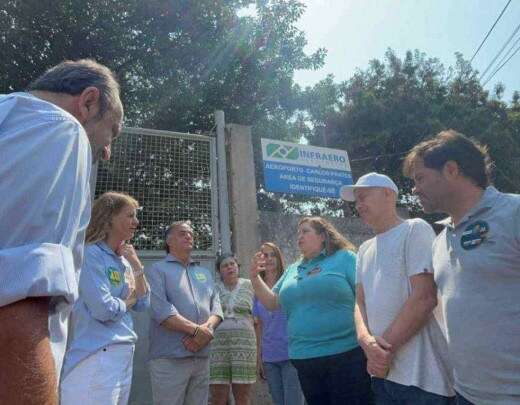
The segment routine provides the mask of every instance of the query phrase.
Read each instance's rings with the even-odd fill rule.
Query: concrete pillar
[[[235,253],[242,266],[241,277],[248,277],[248,267],[252,257],[259,247],[259,238],[258,223],[259,219],[256,195],[256,187],[253,151],[251,133],[251,127],[235,124],[228,124],[226,127],[229,155],[228,161],[231,217],[232,245]]]

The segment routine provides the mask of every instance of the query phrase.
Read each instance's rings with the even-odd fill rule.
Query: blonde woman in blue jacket
[[[143,272],[143,267],[132,245],[127,243],[134,235],[138,225],[136,214],[139,202],[125,194],[110,192],[104,194],[94,202],[91,221],[87,230],[85,256],[79,283],[79,299],[75,305],[72,316],[72,338],[65,358],[61,388],[61,405],[78,404],[82,405],[97,404],[127,404],[131,385],[134,348],[137,336],[134,330],[130,309],[143,312],[149,305],[149,288]]]

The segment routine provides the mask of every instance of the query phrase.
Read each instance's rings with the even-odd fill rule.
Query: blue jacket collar
[[[113,256],[117,258],[121,257],[119,256],[118,256],[106,242],[102,240],[103,241],[100,241],[96,242],[96,245],[101,249],[108,254]]]
[[[182,265],[183,265],[183,263],[171,253],[168,253],[165,259],[168,262],[176,262]],[[198,265],[200,263],[198,262],[193,260],[191,256],[190,257],[188,262],[188,266],[194,265]]]

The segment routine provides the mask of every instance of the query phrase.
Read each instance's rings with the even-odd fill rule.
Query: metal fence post
[[[229,203],[228,190],[227,167],[225,136],[225,124],[224,111],[218,110],[214,112],[215,117],[217,138],[217,156],[218,178],[218,191],[219,213],[219,224],[221,240],[221,246],[222,252],[231,252],[231,237],[230,226]]]

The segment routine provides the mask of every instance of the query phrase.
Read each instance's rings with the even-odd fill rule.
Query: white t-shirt
[[[360,246],[357,258],[356,282],[363,286],[369,331],[375,336],[381,336],[397,316],[409,296],[411,289],[409,277],[423,273],[432,273],[432,245],[435,235],[430,225],[421,219],[410,219],[381,234],[365,242]],[[394,358],[387,379],[400,384],[417,386],[425,391],[446,396],[453,396],[452,371],[448,360],[446,339],[441,326],[445,323],[436,317],[439,312],[437,307],[435,313],[424,327],[403,346],[399,349]]]

